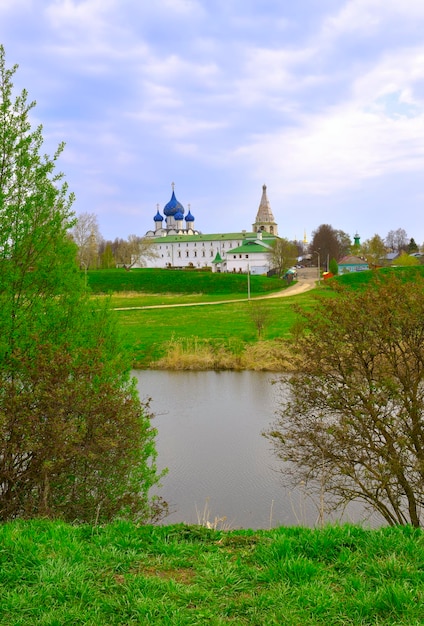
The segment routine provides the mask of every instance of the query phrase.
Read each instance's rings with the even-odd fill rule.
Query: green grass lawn
[[[214,274],[207,272],[135,269],[130,272],[121,269],[90,271],[87,276],[90,288],[94,294],[109,294],[111,305],[115,312],[125,348],[130,353],[134,367],[148,367],[166,354],[171,342],[190,340],[207,343],[215,352],[223,347],[233,352],[240,352],[242,346],[255,343],[259,337],[251,313],[252,307],[258,306],[254,298],[285,289],[290,289],[285,282],[275,277],[250,276],[250,289],[251,301],[247,302],[248,294],[247,276],[236,274]],[[267,320],[262,339],[268,340],[276,338],[288,337],[295,318],[292,298],[285,302],[279,299],[260,300],[260,306],[266,309]],[[234,300],[241,302],[198,306],[180,306],[190,304],[222,302]],[[142,308],[166,305],[173,308]]]
[[[275,277],[251,276],[251,302],[247,301],[247,275],[183,271],[141,269],[128,272],[120,270],[101,270],[88,272],[89,285],[93,292],[99,294],[109,293],[121,333],[124,347],[129,351],[134,367],[147,368],[164,356],[174,342],[193,340],[198,344],[204,342],[216,352],[222,349],[235,353],[258,342],[259,337],[252,310],[260,305],[265,311],[265,323],[261,341],[288,341],[298,318],[294,310],[294,304],[307,308],[313,307],[316,294],[328,296],[332,295],[331,282],[335,281],[353,290],[362,289],[376,273],[369,271],[348,274],[326,281],[321,281],[321,285],[310,292],[289,297],[267,299],[256,301],[258,297],[287,288],[285,282]],[[417,272],[424,273],[424,267],[377,270],[383,274],[388,271],[400,272],[408,280],[412,280]],[[183,306],[179,305],[221,301],[224,300],[241,300],[234,303],[197,306]],[[138,308],[172,304],[174,308]]]
[[[258,340],[258,334],[252,315],[252,307],[259,306],[266,311],[267,318],[262,339],[267,340],[278,338],[289,339],[291,329],[297,318],[293,306],[295,302],[306,307],[313,306],[313,298],[310,292],[297,296],[282,298],[276,298],[258,301],[198,306],[151,309],[120,310],[115,312],[126,349],[131,352],[133,361],[138,367],[145,367],[162,356],[169,345],[170,339],[177,340],[192,337],[219,345],[223,344],[238,347],[242,344],[252,344]]]
[[[0,526],[0,624],[6,626],[74,626],[187,625],[287,626],[378,625],[417,626],[424,623],[424,533],[420,530],[404,527],[369,530],[349,525],[310,529],[300,527],[278,528],[267,531],[241,530],[224,531],[184,525],[153,527],[139,527],[122,521],[101,527],[71,526],[60,522],[34,521],[18,521]]]

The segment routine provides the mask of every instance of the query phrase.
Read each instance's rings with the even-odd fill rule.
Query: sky
[[[37,104],[30,117],[34,125],[43,124],[44,151],[51,155],[62,140],[67,144],[58,164],[75,196],[75,214],[94,213],[104,239],[142,235],[153,226],[153,216],[169,202],[174,182],[176,198],[195,216],[195,227],[205,234],[252,230],[264,185],[281,237],[310,240],[314,231],[323,223],[365,239],[401,228],[420,245],[424,242],[424,0],[0,0],[0,42],[5,48],[7,66],[20,65],[14,79],[16,94],[25,88]]]

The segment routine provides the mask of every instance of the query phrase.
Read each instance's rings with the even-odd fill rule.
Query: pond
[[[272,445],[261,433],[273,423],[281,392],[280,385],[271,385],[277,375],[259,372],[184,372],[143,370],[135,372],[141,399],[152,398],[151,406],[155,416],[153,423],[157,430],[158,468],[169,468],[169,473],[163,480],[159,493],[169,503],[171,512],[163,523],[213,523],[220,518],[220,527],[239,528],[266,528],[283,525],[315,526],[319,518],[317,501],[301,487],[292,491],[284,488],[282,483],[281,464],[274,455]],[[362,506],[355,505],[344,516],[344,521],[359,522],[363,516]],[[382,521],[371,518],[367,523],[374,526]]]

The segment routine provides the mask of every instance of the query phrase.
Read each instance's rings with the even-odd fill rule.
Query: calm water
[[[267,373],[247,372],[194,372],[136,371],[136,375],[141,398],[152,397],[152,408],[155,414],[154,425],[158,430],[157,446],[159,468],[168,467],[170,472],[164,479],[160,494],[170,504],[171,514],[164,522],[168,524],[180,522],[197,523],[203,516],[204,506],[208,506],[210,522],[216,517],[225,517],[231,528],[266,528],[279,525],[315,525],[318,518],[317,506],[300,490],[291,493],[283,487],[278,461],[274,456],[271,444],[261,434],[273,421],[278,402],[278,388],[270,384],[274,376]],[[355,521],[361,520],[361,509],[353,507],[344,519]]]

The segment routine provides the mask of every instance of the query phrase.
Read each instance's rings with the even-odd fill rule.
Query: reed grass
[[[291,371],[291,365],[287,342],[281,340],[259,341],[253,344],[245,344],[233,339],[226,342],[215,342],[208,340],[203,340],[197,337],[179,338],[172,337],[170,341],[164,347],[164,356],[149,365],[153,369],[188,370],[198,371],[213,370],[232,370],[237,371],[244,370],[280,372],[285,371]]]

